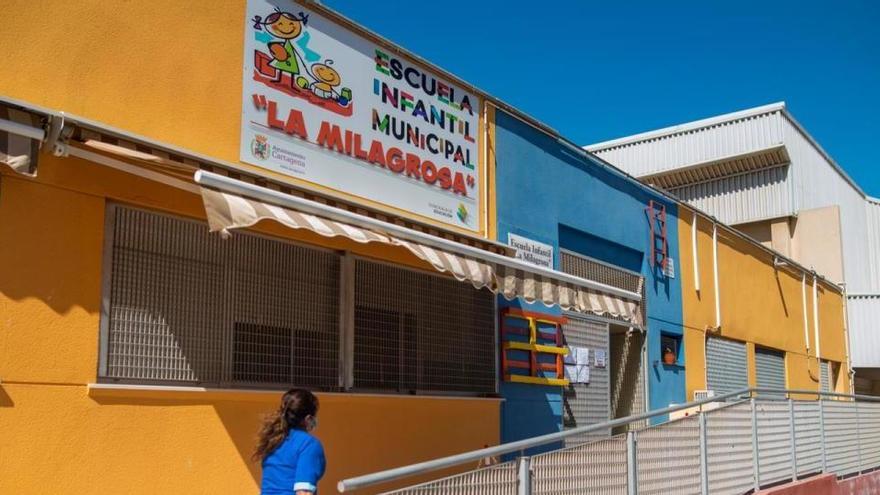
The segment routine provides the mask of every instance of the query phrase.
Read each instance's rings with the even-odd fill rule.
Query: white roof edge
[[[583,146],[585,150],[595,153],[614,147],[638,142],[713,126],[718,124],[782,110],[786,108],[786,102],[782,101],[761,106],[680,124],[601,142]]]
[[[698,130],[724,123],[779,111],[795,128],[841,176],[847,182],[863,197],[871,201],[880,202],[877,198],[870,198],[862,189],[845,171],[822,147],[794,117],[788,109],[784,101],[699,120],[624,137],[585,146],[582,148],[592,153],[598,153],[608,149],[681,133]],[[677,169],[668,169],[669,172]]]

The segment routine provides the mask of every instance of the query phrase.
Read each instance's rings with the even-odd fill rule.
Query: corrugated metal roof
[[[784,136],[781,115],[778,111],[745,116],[737,119],[724,122],[714,122],[707,126],[655,136],[603,149],[590,149],[593,153],[600,157],[638,177],[676,171],[705,163],[723,161],[751,154],[782,145]]]
[[[785,102],[777,102],[766,105],[711,117],[690,122],[658,129],[584,146],[584,149],[595,153],[621,146],[673,135],[703,130],[721,124],[744,119],[764,114],[780,111],[785,108]]]
[[[803,137],[845,181],[863,197],[867,197],[863,190],[819,144],[793,116],[788,110],[784,102],[775,103],[678,125],[584,146],[585,149],[638,177],[660,171],[662,165],[654,164],[655,170],[647,170],[650,160],[646,161],[637,150],[641,148],[651,150],[655,156],[669,154],[667,150],[657,148],[656,143],[663,141],[661,148],[679,148],[672,152],[673,157],[665,156],[666,163],[674,164],[672,168],[686,166],[699,160],[686,161],[670,159],[689,151],[693,153],[694,144],[682,147],[678,142],[700,140],[694,136],[719,133],[711,138],[720,145],[742,146],[743,153],[749,152],[749,147],[767,146],[760,141],[768,137],[776,138],[778,133],[765,131],[757,134],[742,131],[741,127],[753,127],[745,123],[773,115],[782,115],[794,126]],[[779,135],[778,143],[784,142]],[[642,160],[631,160],[638,157]],[[704,144],[697,149],[707,146]]]

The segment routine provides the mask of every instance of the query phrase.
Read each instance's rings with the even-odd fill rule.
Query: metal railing
[[[820,473],[834,473],[840,476],[849,476],[880,467],[880,397],[802,390],[746,388],[718,396],[622,418],[343,480],[336,486],[341,493],[512,453],[520,453],[516,460],[389,492],[400,495],[535,494],[592,493],[630,495],[668,493],[674,489],[677,494],[739,494]],[[558,443],[568,437],[611,428],[694,408],[698,414],[589,443],[530,456],[524,456],[526,449]],[[793,396],[816,397],[820,400],[796,400]]]

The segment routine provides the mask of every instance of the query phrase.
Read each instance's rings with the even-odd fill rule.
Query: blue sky
[[[869,195],[880,195],[880,2],[744,1],[617,2],[603,1],[530,2],[491,0],[402,1],[324,0],[325,4],[546,123],[576,143],[587,144],[783,100],[791,112]]]

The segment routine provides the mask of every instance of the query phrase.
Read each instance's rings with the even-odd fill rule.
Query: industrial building
[[[777,103],[586,146],[587,150],[647,183],[662,189],[824,276],[845,287],[847,298],[847,324],[856,391],[864,393],[880,393],[880,343],[877,339],[880,317],[880,201],[870,197],[860,188],[792,115],[784,103]],[[836,369],[830,357],[819,354],[824,366]]]

